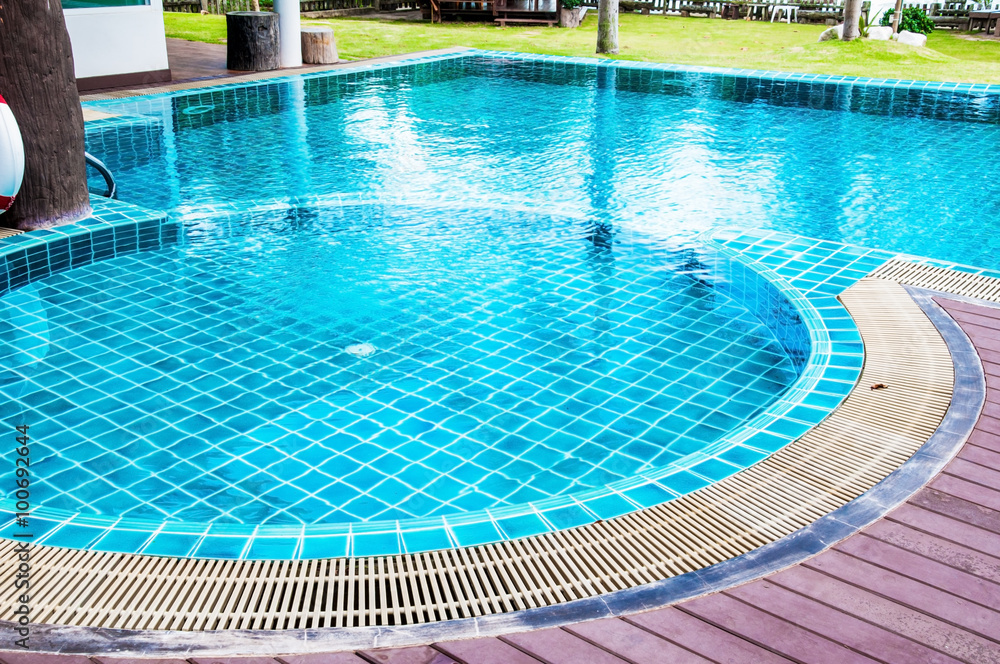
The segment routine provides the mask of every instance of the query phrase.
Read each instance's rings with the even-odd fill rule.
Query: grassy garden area
[[[886,41],[816,42],[825,26],[622,14],[620,24],[620,59],[669,63],[905,79],[1000,83],[1000,41],[976,40],[948,31],[934,31],[928,38],[927,48],[915,48]],[[498,28],[491,24],[451,23],[445,24],[360,18],[327,19],[309,22],[330,24],[334,29],[341,58],[358,59],[455,46],[561,55],[594,56],[597,24],[596,12],[590,12],[579,29],[524,27]],[[225,17],[199,14],[164,13],[168,37],[223,44],[226,36]]]

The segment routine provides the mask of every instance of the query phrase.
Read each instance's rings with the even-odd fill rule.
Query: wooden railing
[[[301,0],[300,7],[302,12],[354,9],[375,8],[377,4],[376,0]]]
[[[187,1],[164,1],[163,6],[164,11],[169,12],[194,13],[200,13],[202,6],[200,0],[189,0]]]
[[[164,0],[164,11],[174,12],[198,13],[204,10],[212,14],[223,14],[233,11],[248,11],[253,10],[253,0]],[[376,9],[379,0],[300,0],[300,12],[307,12],[367,8]],[[270,10],[273,4],[264,0],[260,2],[261,9]],[[415,4],[411,2],[397,2],[388,2],[384,4],[405,5]]]

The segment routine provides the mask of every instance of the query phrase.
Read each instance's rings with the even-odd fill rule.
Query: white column
[[[279,15],[279,36],[280,44],[279,63],[282,68],[291,67],[297,67],[302,65],[300,25],[300,7],[299,0],[274,0],[274,9]]]

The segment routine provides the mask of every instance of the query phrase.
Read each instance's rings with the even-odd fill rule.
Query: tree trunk
[[[859,24],[862,11],[862,0],[846,0],[844,7],[844,14],[843,41],[851,41],[858,38],[860,34]]]
[[[279,69],[279,43],[278,14],[269,12],[228,12],[226,16],[227,24],[227,68],[231,70],[244,71],[266,71]]]
[[[598,13],[598,20],[597,53],[617,54],[619,50],[618,37],[618,18],[619,0],[599,0]]]
[[[72,50],[60,2],[15,1],[0,3],[0,91],[17,119],[25,149],[25,170],[21,189],[12,207],[0,217],[0,225],[26,230],[43,228],[74,222],[91,215],[84,152],[84,123],[75,77]]]
[[[896,0],[894,11],[892,19],[892,26],[894,34],[898,34],[899,30],[899,24],[901,20],[902,4],[902,0]]]

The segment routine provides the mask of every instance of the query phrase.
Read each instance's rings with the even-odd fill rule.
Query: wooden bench
[[[969,16],[930,16],[931,19],[934,24],[935,28],[948,28],[962,30],[970,30],[970,20]]]
[[[201,13],[202,7],[200,0],[188,1],[178,1],[165,1],[163,4],[163,11],[168,12],[195,13]]]
[[[680,5],[678,8],[682,17],[690,17],[692,13],[706,16],[714,19],[716,16],[716,8],[714,4],[706,5],[705,3],[695,2],[691,4]]]
[[[635,12],[637,11],[644,15],[649,15],[650,11],[654,9],[654,2],[649,1],[619,0],[619,12]]]
[[[525,25],[544,25],[548,27],[552,27],[558,23],[558,19],[526,18],[514,18],[498,17],[493,20],[501,27],[506,27],[506,23],[509,23]]]

